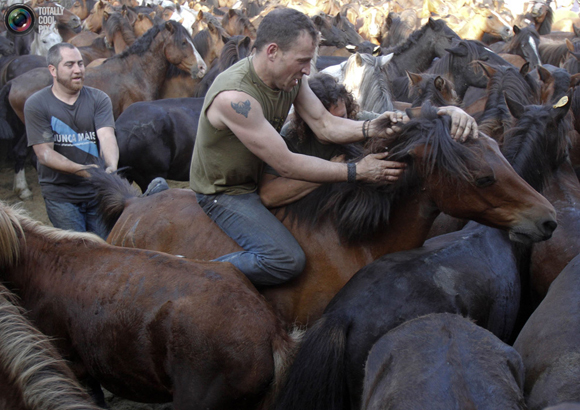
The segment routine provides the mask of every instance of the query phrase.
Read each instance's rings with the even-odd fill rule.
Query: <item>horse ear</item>
[[[241,44],[245,46],[245,47],[249,47],[251,40],[251,38],[247,36],[245,36],[243,40],[242,39]]]
[[[324,22],[323,21],[322,17],[319,15],[315,15],[313,18],[313,22],[314,22],[316,26],[322,26]]]
[[[379,65],[382,67],[386,66],[391,60],[393,57],[394,53],[391,53],[385,56],[378,56],[375,58],[379,59]]]
[[[521,67],[520,72],[520,74],[525,77],[529,72],[530,70],[530,64],[531,63],[527,62]]]
[[[169,22],[171,21],[167,21],[165,24],[165,28],[171,33],[174,33],[175,29],[175,27]]]
[[[540,78],[543,83],[548,83],[549,81],[553,81],[554,79],[552,75],[547,69],[542,66],[537,66],[538,73]]]
[[[342,18],[341,14],[339,13],[341,12],[338,12],[335,17],[334,19],[337,24],[339,24],[341,22]]]
[[[431,17],[429,17],[428,24],[431,29],[436,30],[437,26],[436,27],[435,20]]]
[[[516,35],[519,34],[520,30],[521,32],[520,28],[516,25],[513,26],[513,31]]]
[[[229,9],[228,12],[228,17],[231,18],[235,16],[236,16],[236,12],[235,9]]]
[[[518,102],[511,99],[504,93],[504,98],[510,112],[515,118],[519,119],[523,116],[524,112],[524,106]]]
[[[408,78],[410,87],[417,84],[421,82],[422,78],[423,77],[419,74],[413,73],[406,70],[405,69]]]
[[[217,30],[213,23],[210,21],[209,23],[208,21],[207,27],[209,32],[213,34],[216,33]]]
[[[204,16],[204,15],[202,10],[200,10],[197,15],[197,20],[200,21],[198,20],[203,20]]]
[[[460,42],[456,47],[452,48],[445,49],[445,51],[458,56],[460,57],[464,57],[468,56],[468,51],[466,45],[462,42]]]
[[[580,84],[580,73],[578,73],[571,76],[570,85],[569,89],[570,88],[575,88],[576,86]]]
[[[573,27],[573,31],[575,35],[575,37],[580,37],[580,28],[578,27],[574,24],[572,25]]]
[[[567,37],[565,40],[567,49],[571,52],[575,52],[574,45]]]
[[[480,65],[484,72],[487,77],[491,79],[496,72],[497,70],[493,67],[481,61],[477,60],[477,63]]]
[[[442,77],[441,76],[437,76],[434,81],[434,84],[437,90],[441,92],[443,89],[445,85],[446,80]]]
[[[355,62],[357,66],[362,67],[363,65],[363,61],[361,56],[360,53],[357,52],[355,55]]]

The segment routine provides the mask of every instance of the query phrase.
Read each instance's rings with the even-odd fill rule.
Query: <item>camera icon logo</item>
[[[34,30],[37,24],[37,17],[34,11],[30,6],[23,4],[14,4],[8,8],[4,16],[4,22],[7,30],[16,35],[24,35],[28,34]]]

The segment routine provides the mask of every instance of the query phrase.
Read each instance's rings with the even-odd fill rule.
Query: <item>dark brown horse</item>
[[[26,319],[24,310],[18,307],[16,297],[0,284],[0,333],[2,337],[0,341],[0,409],[20,410],[37,409],[40,405],[47,409],[76,410],[76,409],[99,410],[97,406],[92,403],[88,395],[75,379],[70,369],[59,354],[47,336],[43,334]]]
[[[95,380],[112,393],[134,401],[151,402],[167,402],[172,400],[175,410],[208,408],[217,409],[255,409],[275,388],[296,341],[286,331],[272,309],[244,276],[231,265],[213,262],[196,262],[161,253],[111,246],[92,234],[70,232],[44,226],[0,202],[0,275],[3,282],[20,297],[23,306],[42,332],[52,337],[64,358],[69,360],[79,380]]]
[[[473,409],[486,410],[509,409],[525,409],[523,394],[524,366],[521,358],[515,349],[501,341],[491,333],[459,315],[451,314],[430,314],[407,322],[388,332],[374,345],[367,359],[361,410],[450,409]]]
[[[420,132],[416,122],[406,132],[387,141],[392,155],[409,164],[403,179],[398,184],[380,187],[348,184],[329,184],[277,213],[300,243],[307,256],[306,268],[298,278],[284,285],[261,290],[282,317],[290,323],[310,324],[319,317],[329,301],[357,270],[384,254],[421,246],[434,220],[440,211],[509,230],[513,236],[522,240],[540,240],[550,236],[555,219],[553,208],[544,198],[522,181],[501,155],[495,141],[483,137],[466,144],[459,144],[451,140],[445,125],[427,120],[425,125],[430,131]],[[106,173],[97,188],[110,224],[115,226],[108,239],[111,244],[154,249],[200,259],[212,259],[241,249],[213,223],[198,206],[193,191],[172,189],[144,198],[136,198],[134,192]],[[189,221],[186,228],[181,221]],[[490,185],[490,175],[495,175]]]
[[[288,384],[282,391],[277,410],[298,408],[311,409],[358,409],[363,386],[364,368],[369,350],[382,335],[404,322],[425,314],[443,312],[454,313],[469,317],[504,341],[511,339],[520,309],[520,267],[525,261],[526,253],[515,250],[508,239],[517,240],[517,236],[507,235],[500,230],[470,222],[463,230],[430,239],[421,248],[385,255],[358,271],[330,302],[322,317],[307,333],[288,376]],[[535,134],[534,138],[526,139],[527,135],[516,135],[510,140],[508,154],[516,170],[536,189],[542,189],[542,176],[551,172],[553,166],[562,159],[558,154],[562,142],[554,135]],[[562,118],[565,114],[567,107],[555,109]]]
[[[580,298],[580,256],[576,256],[557,277],[549,288],[547,295],[528,320],[523,328],[514,344],[514,348],[520,353],[526,369],[524,392],[529,410],[540,410],[564,402],[580,402],[580,390],[577,381],[580,376],[580,353],[578,341],[580,334]]]

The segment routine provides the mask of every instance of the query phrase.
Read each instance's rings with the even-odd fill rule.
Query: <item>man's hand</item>
[[[89,178],[92,176],[91,175],[87,170],[91,168],[98,168],[100,167],[96,164],[92,164],[88,165],[82,166],[82,168],[76,172],[74,173],[77,175],[85,178]]]
[[[397,181],[399,177],[403,172],[406,165],[405,163],[384,160],[387,156],[389,152],[385,152],[381,153],[373,154],[368,155],[358,162],[356,167],[357,173],[357,181],[363,181],[367,182],[391,184]]]
[[[474,139],[478,138],[478,127],[476,121],[469,115],[460,108],[453,106],[447,106],[443,107],[440,107],[437,113],[439,115],[449,115],[452,120],[451,136],[455,141],[465,142],[469,136]]]
[[[369,129],[369,137],[375,137],[384,138],[392,135],[401,130],[399,127],[395,126],[395,124],[400,123],[405,123],[409,121],[409,117],[407,115],[404,111],[386,111],[374,120],[372,120]],[[385,129],[378,130],[375,126],[377,120],[385,119],[385,118],[389,119],[391,123],[391,126]]]

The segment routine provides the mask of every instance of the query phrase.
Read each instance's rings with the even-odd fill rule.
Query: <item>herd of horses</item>
[[[555,31],[576,19],[551,8],[550,1],[532,1],[527,9],[514,13],[495,1],[393,0],[381,5],[333,1],[260,3],[256,1],[140,4],[134,1],[75,0],[55,27],[62,39],[78,46],[87,65],[85,84],[105,91],[112,99],[120,155],[118,175],[94,168],[90,179],[100,202],[100,211],[111,232],[106,242],[91,234],[62,231],[36,222],[16,207],[0,202],[0,407],[12,409],[96,409],[106,405],[101,387],[125,399],[150,403],[172,402],[175,410],[194,409],[513,409],[578,408],[580,401],[579,297],[580,293],[580,178],[580,42],[578,29]],[[309,15],[322,37],[312,69],[332,74],[352,93],[363,112],[405,109],[411,119],[394,136],[348,147],[348,161],[388,148],[390,159],[407,163],[404,175],[395,185],[326,184],[295,203],[272,210],[300,243],[308,259],[302,275],[281,286],[256,288],[233,265],[210,260],[242,249],[216,226],[198,206],[192,190],[171,188],[151,195],[142,194],[156,177],[187,181],[203,96],[217,75],[250,53],[260,19],[275,7],[295,7]],[[22,44],[0,35],[0,138],[13,140],[18,179],[28,155],[22,107],[29,96],[52,82],[45,63],[21,52]],[[450,137],[450,117],[437,115],[437,106],[458,105],[478,120],[480,136],[459,144]],[[15,186],[23,198],[30,195],[16,178]]]

